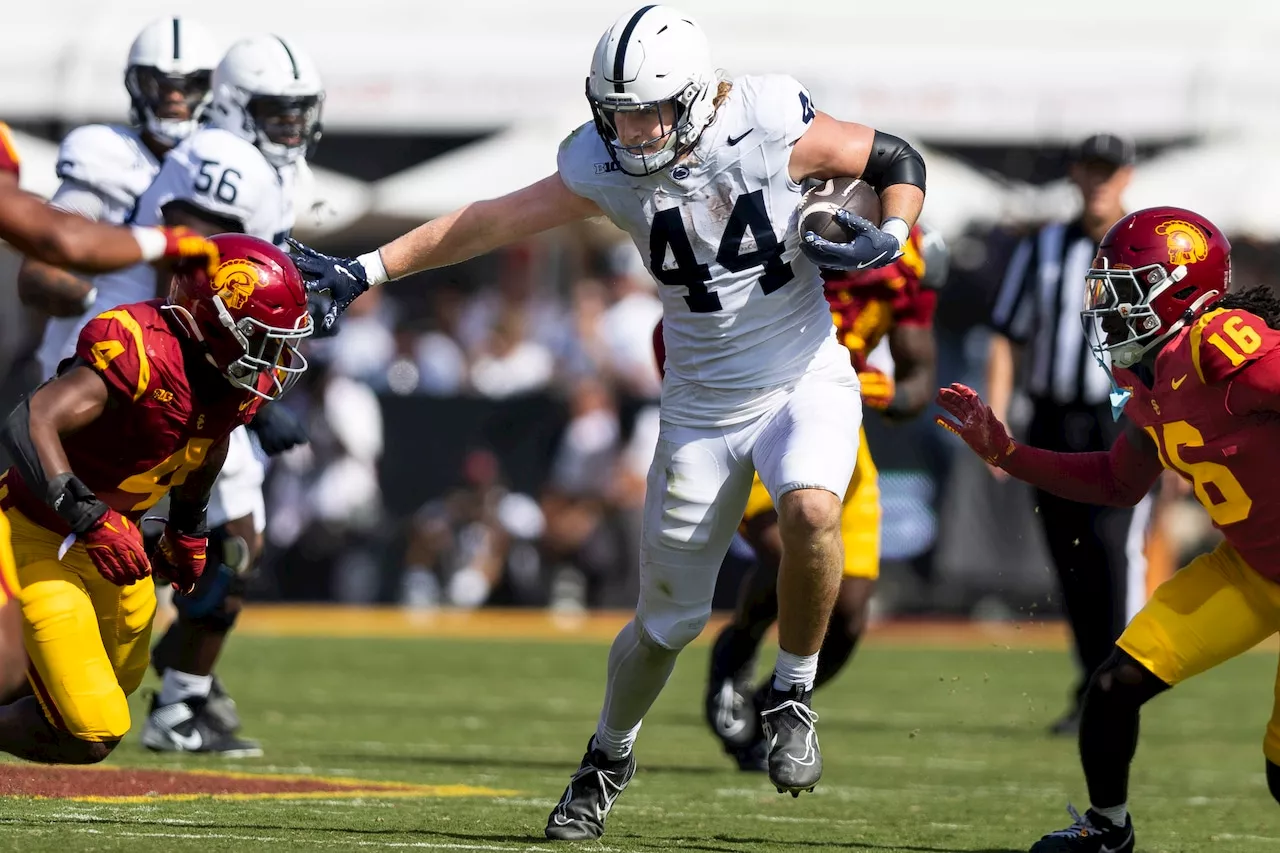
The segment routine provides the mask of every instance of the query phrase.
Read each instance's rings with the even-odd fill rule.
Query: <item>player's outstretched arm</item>
[[[529,186],[499,198],[472,203],[429,222],[374,251],[355,258],[328,257],[293,240],[294,262],[312,290],[330,292],[334,302],[323,322],[327,329],[357,297],[371,286],[424,270],[455,264],[553,228],[603,213],[594,202],[571,192],[558,173]]]
[[[951,417],[939,416],[935,422],[958,435],[987,462],[1008,472],[1011,476],[1066,499],[1088,504],[1123,507],[1136,505],[1155,483],[1162,468],[1154,442],[1131,422],[1109,452],[1057,453],[1016,443],[991,410],[971,388],[955,382],[950,387],[939,390],[936,401]]]
[[[199,259],[216,267],[217,254],[213,244],[184,230],[113,226],[95,222],[51,208],[41,200],[6,182],[0,186],[0,237],[25,255],[55,266],[86,273],[106,272],[163,259]]]
[[[99,374],[82,363],[42,386],[18,405],[0,430],[0,438],[27,487],[46,502],[85,547],[89,556],[103,577],[121,586],[146,578],[151,573],[140,533],[130,521],[109,507],[72,472],[61,438],[91,426],[102,414],[110,399],[107,384]]]

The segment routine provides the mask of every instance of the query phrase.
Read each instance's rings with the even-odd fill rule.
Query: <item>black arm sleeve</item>
[[[78,536],[93,527],[109,508],[81,481],[72,473],[63,473],[49,480],[30,435],[30,398],[24,398],[10,415],[0,430],[0,442],[9,454],[28,489],[37,495],[43,495],[47,503],[68,525]]]
[[[881,192],[890,185],[909,184],[925,190],[926,182],[926,167],[922,156],[909,143],[898,137],[877,130],[874,135],[872,151],[861,177]]]
[[[30,435],[30,401],[28,397],[22,399],[8,417],[0,431],[0,443],[8,453],[22,479],[33,492],[39,496],[47,493],[49,482]]]

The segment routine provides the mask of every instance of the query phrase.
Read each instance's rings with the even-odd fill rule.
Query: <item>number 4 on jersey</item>
[[[731,272],[740,272],[757,266],[764,267],[759,282],[765,294],[773,293],[791,280],[794,274],[789,264],[782,260],[783,246],[778,242],[766,209],[762,189],[738,197],[725,228],[715,261]],[[720,297],[707,288],[712,276],[708,265],[698,262],[686,231],[679,208],[668,208],[655,214],[650,237],[650,269],[662,284],[687,287],[689,293],[684,297],[692,313],[708,313],[722,309]],[[741,243],[749,230],[755,241],[756,249],[743,253]],[[665,266],[668,250],[675,264],[671,269]]]

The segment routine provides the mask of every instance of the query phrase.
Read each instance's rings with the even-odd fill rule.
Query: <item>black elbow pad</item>
[[[43,467],[30,436],[30,400],[27,396],[21,400],[0,428],[0,441],[11,458],[15,467],[28,487],[34,493],[41,496],[45,494],[48,484]]]
[[[861,177],[881,192],[887,187],[899,184],[909,184],[925,190],[926,182],[926,170],[923,158],[912,146],[903,139],[877,130],[874,136],[872,150],[865,169]]]

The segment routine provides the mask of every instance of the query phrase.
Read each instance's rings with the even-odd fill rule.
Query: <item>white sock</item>
[[[1092,811],[1104,817],[1115,826],[1121,828],[1125,825],[1128,813],[1127,810],[1127,802],[1118,806],[1107,808],[1102,808],[1092,807]]]
[[[774,674],[773,685],[776,690],[787,692],[794,686],[801,686],[804,691],[812,690],[815,683],[818,663],[818,654],[803,656],[793,654],[779,648]]]
[[[190,698],[204,698],[209,695],[212,683],[212,675],[195,675],[170,668],[165,670],[161,692],[157,703],[162,706],[173,704],[184,701]]]
[[[641,633],[634,619],[619,633],[610,650],[608,664],[608,677],[605,698],[596,734],[595,746],[612,760],[619,760],[630,754],[643,718],[665,685],[674,667],[679,652],[640,642]]]
[[[641,727],[639,723],[627,730],[618,730],[605,726],[602,720],[598,725],[593,742],[593,747],[599,750],[612,761],[620,760],[630,755]]]

